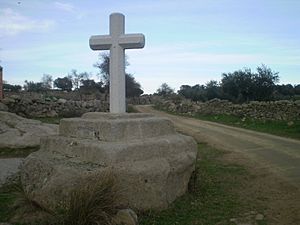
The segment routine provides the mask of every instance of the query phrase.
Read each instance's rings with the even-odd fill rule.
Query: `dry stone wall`
[[[215,115],[225,114],[226,115],[233,115],[241,117],[246,117],[263,120],[300,120],[300,101],[286,101],[286,100],[267,102],[260,102],[254,101],[247,104],[234,104],[226,100],[215,99],[205,102],[194,102],[187,100],[180,100],[166,100],[156,101],[155,105],[160,109],[171,112],[192,115],[196,114]]]
[[[259,102],[255,101],[245,104],[234,104],[226,100],[215,99],[205,102],[193,102],[189,100],[181,98],[177,96],[167,100],[159,96],[153,95],[146,95],[136,98],[127,99],[127,103],[137,105],[154,104],[159,108],[166,111],[190,115],[198,114],[213,115],[218,115],[222,114],[229,115],[233,115],[241,117],[246,117],[263,120],[300,120],[300,101],[289,101],[285,100],[266,102]],[[55,95],[45,95],[41,94],[24,92],[22,94],[6,96],[0,105],[0,111],[9,111],[25,117],[53,117],[57,116],[64,117],[77,117],[87,112],[108,112],[109,108],[108,96],[106,95],[93,96],[95,100],[90,100],[91,96],[80,97],[77,93],[71,93],[55,92]]]
[[[106,94],[96,93],[89,95],[82,95],[78,92],[49,91],[44,93],[29,92],[11,93],[6,93],[5,98],[0,104],[0,111],[8,111],[19,115],[25,117],[54,117],[58,116],[63,117],[76,117],[80,116],[85,113],[90,112],[108,112],[109,108],[109,96]],[[127,99],[127,103],[136,105],[143,104],[154,104],[157,100],[161,100],[159,96],[146,95],[144,96]]]
[[[97,92],[94,91],[89,93],[88,92],[78,91],[73,91],[69,92],[57,90],[46,90],[48,91],[38,92],[23,91],[19,92],[5,92],[4,95],[5,99],[7,97],[16,96],[16,95],[23,99],[36,99],[51,98],[55,98],[59,99],[60,98],[68,100],[83,101],[87,101],[97,99],[104,100],[108,100],[108,94]]]
[[[109,106],[107,100],[89,100],[85,101],[77,100],[68,100],[61,98],[52,97],[40,98],[27,98],[23,96],[15,95],[11,95],[10,97],[6,97],[2,102],[3,104],[7,106],[9,112],[15,113],[21,116],[26,117],[58,117],[56,116],[65,117],[76,117],[81,115],[87,112],[107,112]]]

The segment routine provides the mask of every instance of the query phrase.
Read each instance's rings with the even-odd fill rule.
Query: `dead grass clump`
[[[115,176],[111,172],[107,172],[92,178],[87,178],[83,179],[80,185],[72,191],[66,204],[63,211],[63,224],[74,225],[111,225],[113,216],[116,214],[120,199],[120,194],[117,188]]]
[[[15,201],[13,209],[14,211],[12,222],[34,225],[109,225],[113,225],[113,218],[116,214],[121,201],[119,188],[118,190],[116,180],[112,172],[103,172],[102,174],[80,179],[79,185],[74,188],[70,193],[67,198],[63,200],[57,210],[51,211],[41,206],[30,198],[24,191],[20,182],[13,186],[13,194],[15,197]]]

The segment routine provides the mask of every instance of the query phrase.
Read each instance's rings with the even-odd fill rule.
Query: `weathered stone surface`
[[[128,116],[124,115],[122,119],[117,117],[117,115],[112,115],[108,118],[104,113],[95,113],[93,114],[88,114],[81,118],[63,119],[60,123],[60,130],[59,132],[61,136],[91,139],[96,139],[102,141],[122,141],[147,138],[159,136],[169,134],[175,133],[174,127],[171,121],[167,119],[154,117],[150,115],[145,114],[142,118],[140,114],[135,114]],[[97,115],[101,117],[101,119],[96,120],[92,118]]]
[[[23,160],[22,158],[6,158],[4,159],[0,159],[0,186],[10,179],[12,177],[17,173],[19,172],[19,167],[21,164]]]
[[[67,101],[68,100],[64,99],[61,98],[57,100],[57,103],[61,104],[65,104]]]
[[[8,107],[6,105],[1,102],[0,103],[0,111],[8,111]]]
[[[46,152],[34,152],[26,158],[21,168],[21,180],[24,190],[32,200],[36,201],[41,205],[50,209],[53,209],[59,206],[63,199],[67,197],[69,192],[74,189],[85,175],[89,175],[95,174],[95,177],[104,168],[101,165],[89,163],[84,163],[59,154],[50,154]]]
[[[119,205],[127,205],[135,209],[164,209],[178,197],[186,192],[190,176],[194,170],[197,153],[197,147],[195,141],[190,137],[175,133],[173,127],[168,120],[164,120],[148,114],[132,115],[127,115],[101,114],[89,114],[77,119],[73,119],[70,125],[76,128],[75,123],[80,123],[84,120],[93,120],[95,124],[107,123],[111,125],[98,130],[98,125],[94,126],[90,125],[91,132],[99,132],[99,137],[108,137],[104,140],[77,133],[73,137],[69,137],[68,132],[73,132],[71,129],[67,131],[62,123],[59,128],[64,128],[64,135],[41,138],[41,149],[28,157],[23,165],[21,177],[24,189],[32,199],[46,207],[53,208],[66,196],[71,189],[75,187],[79,177],[86,176],[96,176],[108,169],[116,175],[120,188],[124,194],[124,199]],[[167,130],[160,132],[160,124]],[[118,129],[128,126],[133,129]],[[146,131],[150,126],[151,132]],[[80,126],[76,129],[85,128]],[[112,137],[115,132],[116,136]]]
[[[191,137],[177,134],[172,135],[166,135],[162,137],[157,137],[140,140],[135,140],[128,142],[101,142],[97,140],[70,138],[59,136],[54,136],[41,139],[41,150],[65,155],[69,157],[78,158],[84,161],[101,164],[102,165],[108,165],[112,163],[121,163],[125,161],[132,161],[147,160],[153,158],[160,158],[167,157],[173,160],[178,157],[182,157],[188,153],[190,147],[194,147],[194,143]],[[192,157],[194,151],[192,149]]]
[[[54,135],[58,133],[58,126],[50,124],[45,124],[39,121],[27,119],[23,118],[12,113],[0,111],[0,148],[8,147],[9,148],[22,148],[40,146],[40,138],[45,136]]]

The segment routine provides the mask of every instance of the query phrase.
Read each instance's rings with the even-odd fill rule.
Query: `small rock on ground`
[[[241,216],[237,218],[232,218],[228,221],[236,225],[257,225],[258,223],[258,221],[260,221],[264,220],[264,215],[260,213],[258,213],[254,211],[250,211],[245,213]]]
[[[264,219],[264,216],[261,214],[257,214],[255,218],[255,219],[259,221]]]
[[[120,209],[114,218],[114,222],[118,225],[136,225],[138,224],[137,217],[136,213],[133,210],[129,209],[122,209],[121,211]]]

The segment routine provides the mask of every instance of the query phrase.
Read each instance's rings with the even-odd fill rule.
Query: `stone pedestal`
[[[27,157],[23,166],[21,177],[22,184],[26,193],[35,201],[47,208],[55,208],[59,203],[78,182],[78,178],[84,176],[95,176],[109,169],[115,174],[123,194],[124,200],[119,204],[126,205],[132,208],[141,210],[154,209],[164,209],[178,197],[186,192],[191,174],[194,170],[197,152],[197,147],[193,138],[176,133],[173,124],[167,119],[156,117],[150,114],[122,114],[88,113],[79,118],[65,119],[61,120],[58,136],[50,136],[41,140],[41,149]]]

